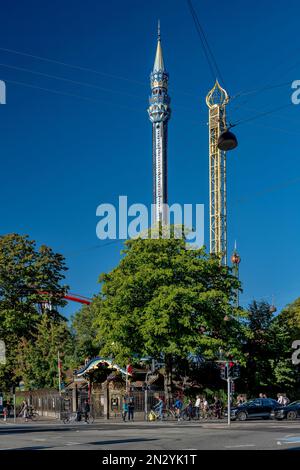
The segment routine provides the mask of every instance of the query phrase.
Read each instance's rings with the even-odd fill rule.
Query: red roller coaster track
[[[91,299],[77,294],[68,293],[68,294],[63,295],[62,298],[72,301],[87,305],[90,305],[91,303]],[[39,294],[51,296],[51,293],[50,293],[46,291],[38,291]]]

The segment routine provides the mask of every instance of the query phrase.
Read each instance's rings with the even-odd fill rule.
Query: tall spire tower
[[[170,98],[168,95],[168,82],[169,76],[165,69],[161,45],[160,26],[160,22],[158,22],[158,34],[156,54],[153,69],[150,75],[151,93],[149,100],[149,105],[148,112],[150,120],[152,123],[152,154],[153,176],[153,200],[154,210],[152,224],[160,223],[164,226],[167,222],[167,214],[164,205],[168,203],[167,184],[167,153],[168,131],[168,121],[170,117]]]
[[[206,97],[206,103],[209,109],[209,173],[210,215],[210,252],[219,255],[221,259],[221,264],[227,265],[227,215],[226,192],[226,152],[218,148],[218,143],[220,135],[226,130],[226,106],[229,100],[227,93],[219,84],[217,79],[215,84]]]

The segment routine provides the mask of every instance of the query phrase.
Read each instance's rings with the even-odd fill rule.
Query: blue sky
[[[69,269],[67,281],[72,291],[90,297],[99,290],[97,280],[100,273],[111,269],[119,262],[121,243],[109,244],[96,239],[96,206],[104,202],[116,203],[119,195],[128,195],[129,203],[139,202],[150,204],[152,195],[151,150],[151,125],[146,114],[149,92],[149,75],[155,55],[157,18],[161,20],[162,40],[165,63],[169,72],[172,115],[169,126],[169,202],[205,203],[206,241],[208,245],[208,148],[206,93],[214,84],[185,0],[138,0],[84,1],[72,0],[46,2],[13,0],[1,6],[0,57],[0,78],[7,83],[7,105],[0,106],[1,204],[0,209],[1,233],[18,232],[49,245],[66,256]],[[240,272],[244,290],[241,300],[245,305],[254,298],[273,299],[279,309],[299,296],[300,233],[299,210],[300,182],[299,128],[300,106],[291,105],[275,113],[239,125],[234,129],[239,141],[238,149],[228,154],[228,245],[231,252],[236,238],[242,260]],[[242,1],[213,2],[194,0],[194,4],[231,96],[270,85],[287,84],[260,93],[246,94],[234,100],[228,109],[229,119],[233,123],[290,103],[291,81],[300,78],[299,2],[263,0],[253,8],[253,2]],[[79,67],[74,68],[54,62],[35,59],[32,55]],[[79,307],[71,303],[66,309],[68,316]]]

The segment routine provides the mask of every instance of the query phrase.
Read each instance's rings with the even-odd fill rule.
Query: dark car
[[[289,420],[295,420],[300,417],[300,400],[289,404],[290,405],[284,406],[280,406],[280,408],[276,409],[272,412],[271,416],[278,420],[286,419]]]
[[[250,400],[240,405],[231,408],[231,420],[237,420],[244,421],[248,419],[269,419],[273,411],[281,408],[281,405],[275,400],[268,398],[259,398]],[[227,414],[225,411],[225,417]]]

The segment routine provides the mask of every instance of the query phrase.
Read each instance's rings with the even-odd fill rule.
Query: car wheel
[[[247,414],[244,412],[240,412],[239,414],[238,412],[237,419],[240,421],[245,421],[247,418]]]
[[[297,413],[294,411],[289,411],[287,414],[287,420],[296,420],[297,416]]]

